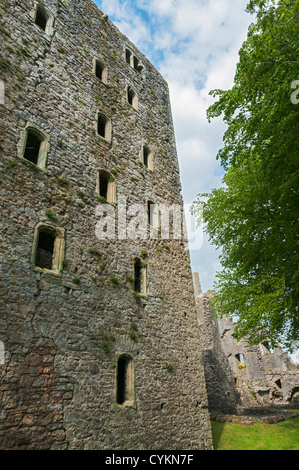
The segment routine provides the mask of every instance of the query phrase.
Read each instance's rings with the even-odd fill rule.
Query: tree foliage
[[[247,7],[248,12],[256,14],[256,21],[249,27],[248,36],[240,51],[233,87],[229,91],[213,90],[210,95],[219,98],[207,111],[208,120],[222,115],[227,127],[223,140],[225,144],[217,156],[225,170],[222,188],[212,190],[210,194],[200,194],[193,207],[195,213],[204,223],[211,242],[222,249],[221,261],[223,269],[216,277],[214,301],[221,313],[233,315],[237,323],[236,334],[237,339],[247,336],[251,343],[261,342],[266,336],[274,343],[279,341],[291,351],[291,343],[298,339],[299,321],[298,308],[299,290],[298,255],[299,119],[299,105],[291,99],[294,83],[299,77],[299,0],[251,0]]]

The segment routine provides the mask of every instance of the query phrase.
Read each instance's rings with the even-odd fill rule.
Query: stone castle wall
[[[1,17],[1,78],[5,86],[5,103],[0,106],[1,269],[0,284],[0,394],[1,408],[0,449],[212,449],[206,390],[188,250],[184,238],[127,239],[119,219],[119,201],[125,201],[128,206],[149,203],[182,206],[179,173],[168,88],[162,76],[90,0],[45,0],[39,3],[32,0],[3,0],[0,5]],[[116,216],[115,239],[99,239],[95,228],[106,214],[101,211],[100,173],[109,174],[110,208]],[[38,264],[37,253],[42,256],[41,240],[47,235],[53,242],[50,265]],[[132,284],[136,276],[134,261],[137,256],[142,260],[143,283],[140,295]],[[26,152],[34,152],[35,138],[42,142],[37,162],[29,161]],[[102,136],[96,119],[103,114],[107,121],[106,134]],[[150,148],[148,160],[141,161],[142,148]],[[104,70],[100,79],[96,75],[96,59]],[[43,27],[43,13],[46,13],[47,25]],[[127,214],[130,223],[135,216]],[[136,94],[129,99],[130,89]]]
[[[274,407],[284,407],[288,406],[298,408],[299,388],[299,373],[298,368],[280,347],[270,350],[268,344],[249,345],[246,340],[237,341],[233,338],[234,326],[232,320],[227,317],[217,317],[213,314],[209,302],[213,293],[201,293],[198,273],[193,273],[195,286],[204,366],[208,395],[209,411],[218,411],[229,414],[250,412],[253,408]]]

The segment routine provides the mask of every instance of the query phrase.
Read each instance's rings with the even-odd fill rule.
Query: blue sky
[[[153,64],[161,73],[169,85],[180,167],[184,201],[187,206],[195,200],[198,193],[209,192],[212,188],[221,186],[222,170],[216,159],[217,152],[222,146],[222,139],[225,129],[221,118],[214,120],[210,125],[206,118],[206,109],[214,101],[209,95],[209,91],[216,88],[225,89],[231,88],[238,59],[238,52],[247,35],[248,27],[253,19],[245,10],[248,0],[94,0],[100,9],[109,17],[122,33],[126,35]],[[190,252],[193,272],[199,272],[203,290],[212,289],[216,271],[221,268],[218,260],[219,254],[208,242],[207,236],[203,234],[203,243],[199,235],[196,243],[190,243]]]

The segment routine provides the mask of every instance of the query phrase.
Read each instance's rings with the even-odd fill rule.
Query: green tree
[[[193,206],[193,211],[204,224],[211,242],[222,249],[221,262],[223,269],[218,275],[214,288],[216,293],[213,300],[221,314],[231,314],[236,320],[236,336],[238,340],[246,335],[251,343],[258,343],[266,337],[274,343],[278,341],[291,351],[291,342],[298,339],[299,323],[298,307],[299,291],[298,256],[299,158],[299,105],[292,97],[294,82],[299,79],[299,0],[251,0],[247,7],[247,12],[256,14],[256,21],[249,27],[248,36],[239,53],[239,59],[232,89],[227,91],[213,90],[210,95],[219,98],[207,111],[208,120],[222,115],[227,127],[223,140],[224,144],[217,156],[225,170],[222,188],[212,190],[210,194],[200,194]]]

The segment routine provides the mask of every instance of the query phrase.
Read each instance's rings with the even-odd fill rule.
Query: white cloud
[[[206,110],[213,100],[208,91],[215,88],[227,89],[232,86],[239,50],[247,35],[248,26],[252,19],[245,11],[248,0],[95,0],[101,10],[108,14],[116,25],[149,59],[160,71],[169,84],[173,115],[181,173],[184,200],[188,204],[196,199],[196,195],[201,192],[207,192],[214,187],[219,187],[221,183],[221,168],[215,156],[222,145],[222,139],[225,128],[220,118],[209,124],[206,118]],[[193,270],[200,272],[202,283],[205,288],[212,288],[212,280],[215,275],[215,266],[219,266],[218,255],[205,236],[203,248],[191,253]]]

